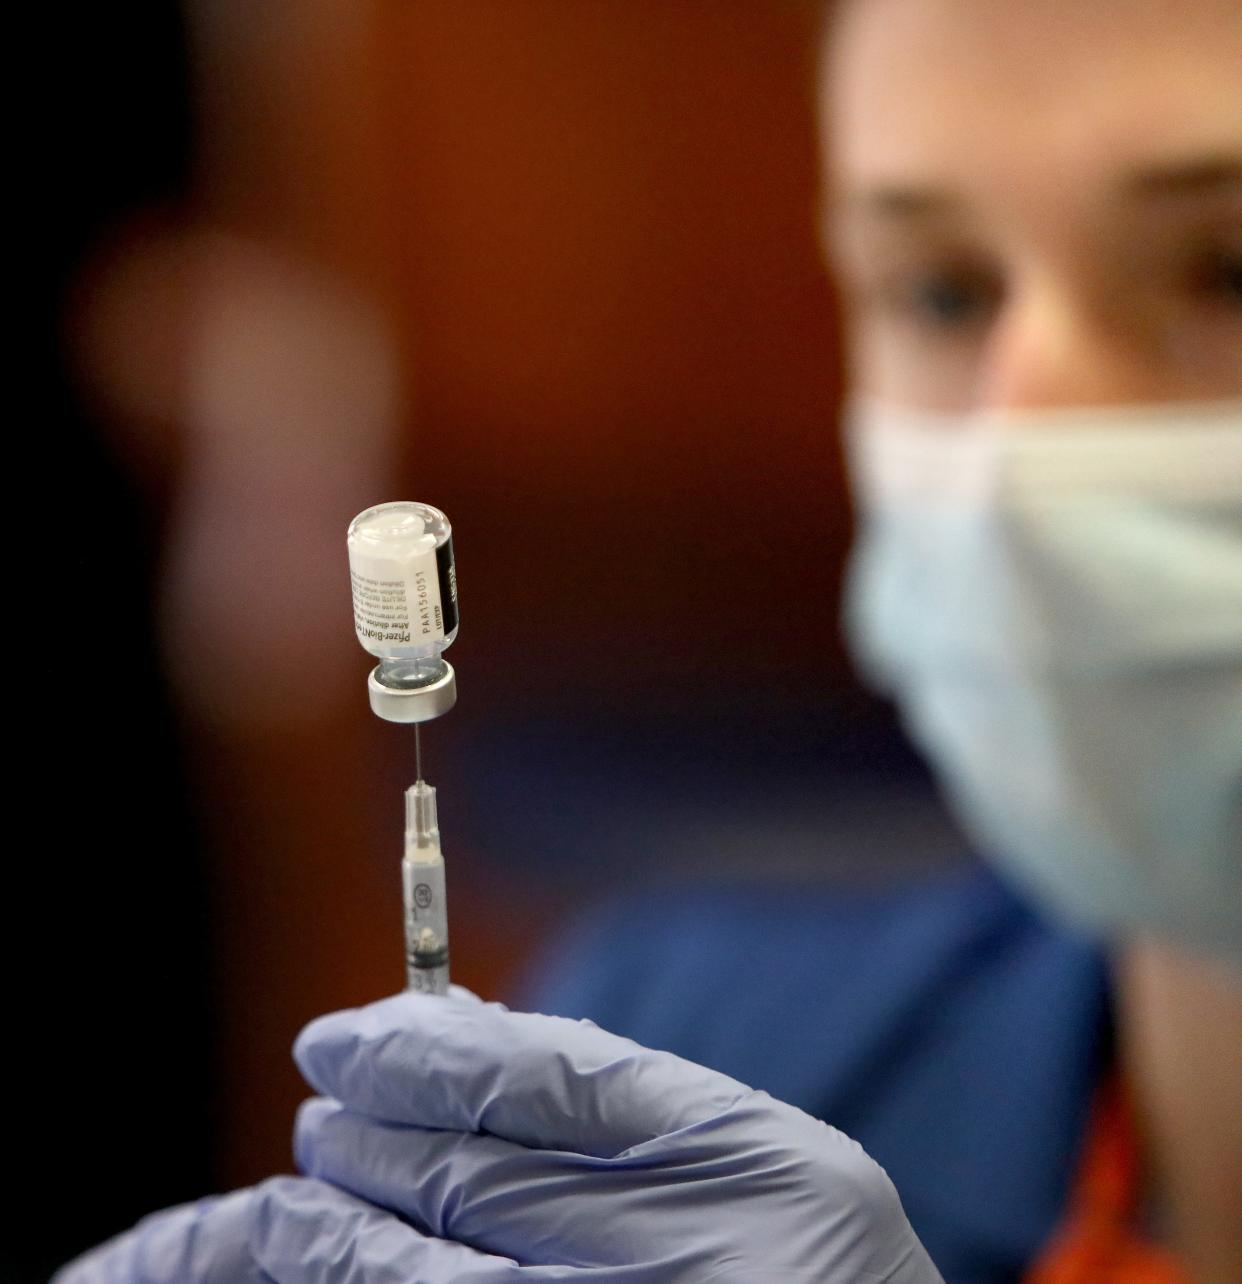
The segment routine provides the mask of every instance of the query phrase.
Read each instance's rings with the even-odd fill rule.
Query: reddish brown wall
[[[384,49],[388,119],[394,144],[389,180],[401,236],[395,268],[416,359],[412,365],[419,412],[409,438],[409,476],[457,516],[471,628],[463,633],[463,656],[475,640],[509,632],[528,619],[552,646],[560,674],[589,682],[602,661],[623,688],[627,665],[639,672],[672,656],[682,663],[695,698],[708,697],[741,649],[762,651],[777,678],[796,684],[819,669],[819,651],[830,643],[839,545],[845,527],[832,429],[836,360],[827,286],[817,263],[810,18],[806,5],[532,0],[389,7],[392,26]],[[757,599],[776,604],[779,642],[755,624]],[[502,649],[480,640],[480,663]]]
[[[739,673],[762,672],[762,699],[815,703],[844,682],[835,645],[835,595],[847,519],[833,432],[837,360],[829,290],[817,262],[811,73],[813,6],[740,0],[320,0],[269,7],[219,6],[203,34],[209,205],[232,225],[283,242],[359,284],[390,311],[413,403],[401,432],[402,463],[379,500],[406,494],[444,506],[457,527],[463,627],[455,652],[464,700],[431,745],[536,711],[600,717],[641,702],[656,665],[677,676],[661,696],[671,726],[683,709],[718,704]],[[200,731],[199,782],[215,827],[223,1091],[222,1176],[230,1185],[288,1165],[289,1118],[303,1090],[287,1059],[289,1039],[309,1014],[391,990],[398,979],[395,884],[386,876],[402,771],[381,782],[361,758],[397,744],[371,727],[360,697],[365,658],[345,652],[321,678],[322,723],[302,734],[279,726]],[[501,987],[519,952],[508,887],[472,876],[471,853],[457,853],[454,888],[461,979],[491,991]],[[348,631],[342,566],[304,572]],[[464,775],[454,790],[484,787]]]

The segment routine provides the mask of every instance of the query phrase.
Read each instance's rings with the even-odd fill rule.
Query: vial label
[[[445,634],[452,633],[458,626],[458,611],[455,560],[452,535],[436,549],[437,572],[443,616]]]
[[[356,555],[352,559],[351,573],[355,626],[360,639],[377,643],[410,645],[441,640],[456,626],[456,604],[442,589],[441,565],[437,550],[430,550],[402,563],[389,559],[373,559]],[[446,600],[451,607],[452,623],[446,623]]]

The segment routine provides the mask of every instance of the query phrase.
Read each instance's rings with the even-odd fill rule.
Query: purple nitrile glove
[[[856,1143],[817,1119],[716,1072],[610,1034],[589,1023],[508,1011],[497,1004],[406,994],[316,1020],[299,1036],[294,1053],[310,1084],[331,1099],[307,1102],[298,1119],[296,1150],[303,1170],[402,1216],[418,1231],[518,1263],[530,1280],[588,1278],[639,1284],[793,1284],[933,1284],[941,1279],[908,1223],[890,1180]],[[380,1275],[359,1271],[295,1278],[368,1284],[408,1278],[438,1284],[449,1275]]]

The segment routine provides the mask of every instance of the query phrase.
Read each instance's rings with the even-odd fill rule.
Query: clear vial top
[[[451,535],[451,526],[444,513],[429,505],[412,501],[394,501],[370,507],[354,518],[347,531],[347,543],[352,549],[356,546],[371,554],[397,560],[443,545]]]

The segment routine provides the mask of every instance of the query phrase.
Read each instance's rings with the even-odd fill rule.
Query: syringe
[[[456,578],[451,531],[446,515],[429,505],[407,502],[378,505],[356,516],[347,533],[356,630],[360,644],[380,661],[368,679],[368,695],[373,712],[387,721],[414,725],[417,782],[406,791],[405,841],[402,869],[407,987],[425,993],[446,994],[449,982],[445,873],[438,828],[435,789],[423,781],[418,726],[447,712],[456,700],[456,676],[442,654],[456,637],[458,623]]]
[[[406,793],[405,849],[402,865],[403,882],[407,988],[424,993],[447,994],[449,980],[449,963],[444,861],[440,846],[435,789],[420,778]]]

